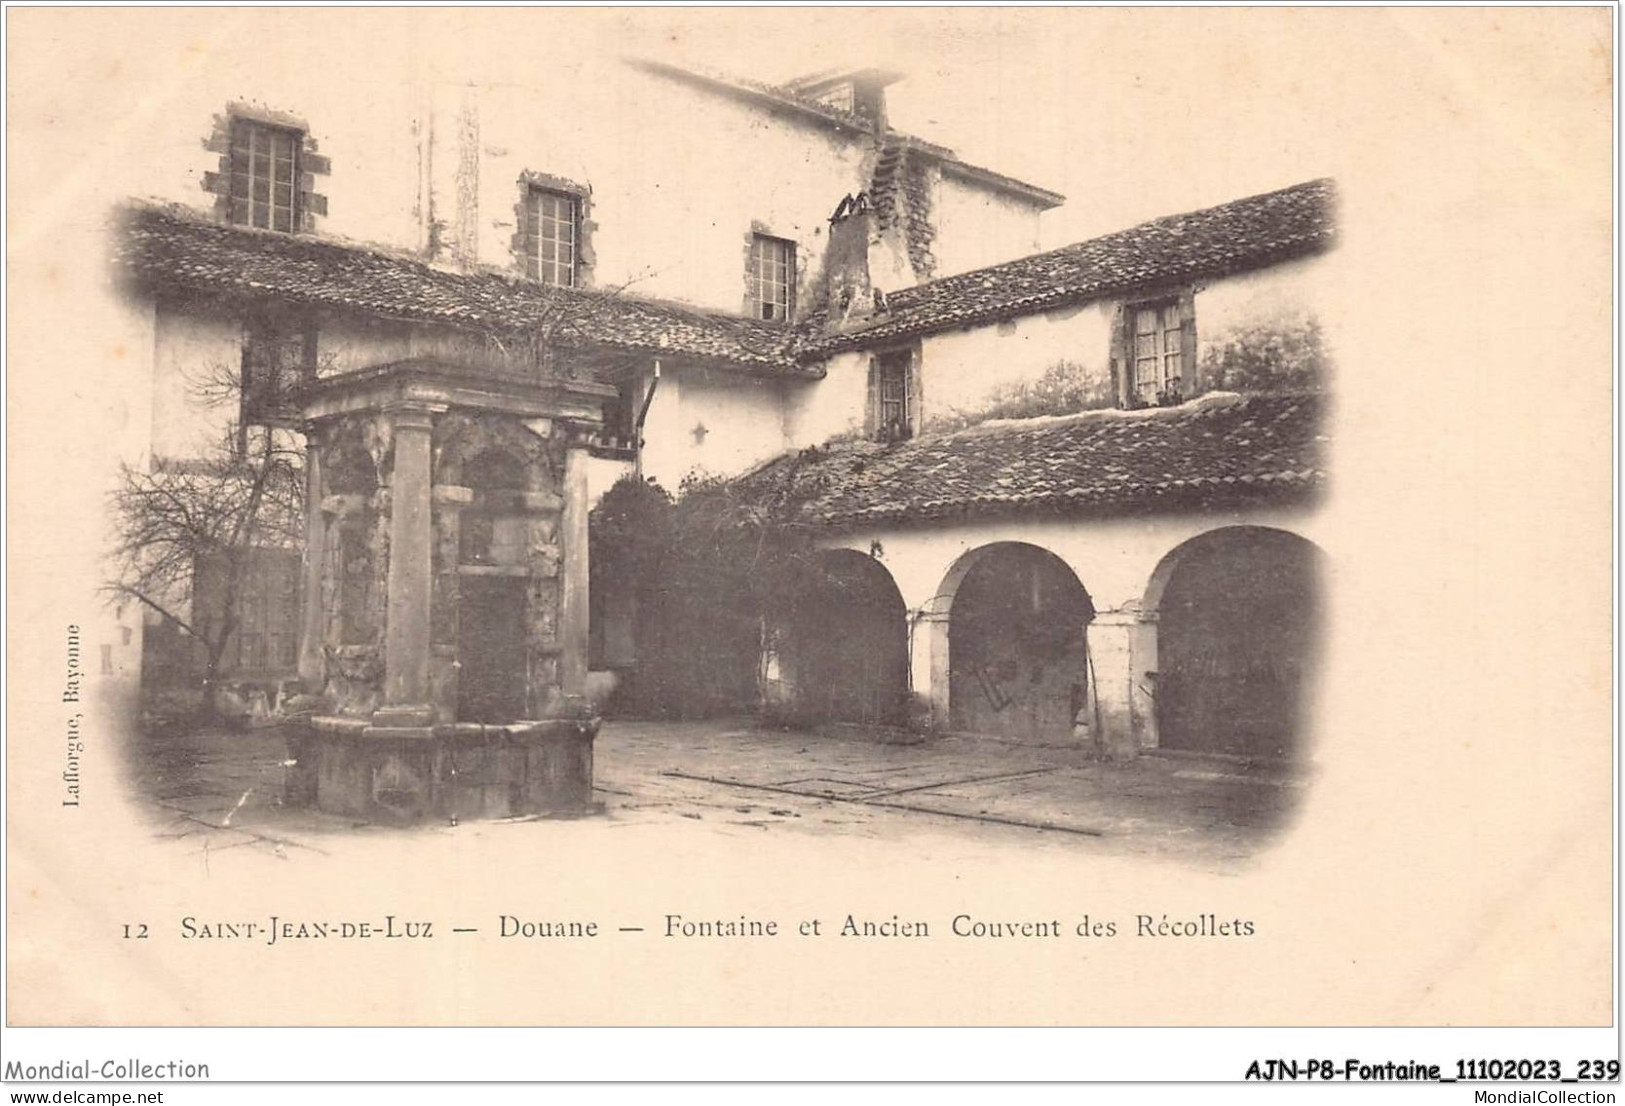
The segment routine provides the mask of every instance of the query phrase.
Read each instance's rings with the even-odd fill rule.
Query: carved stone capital
[[[394,432],[410,431],[432,432],[436,417],[448,410],[445,405],[411,401],[401,401],[385,405],[384,412],[389,416]]]

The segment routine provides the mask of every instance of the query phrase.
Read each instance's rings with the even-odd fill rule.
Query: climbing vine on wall
[[[615,708],[632,715],[696,717],[753,710],[757,702],[757,676],[764,626],[784,624],[813,593],[823,567],[813,550],[810,527],[799,517],[800,492],[788,481],[755,484],[700,477],[685,479],[675,497],[653,482],[626,477],[607,492],[590,517],[592,590],[600,596],[630,597],[638,663],[627,674]]]

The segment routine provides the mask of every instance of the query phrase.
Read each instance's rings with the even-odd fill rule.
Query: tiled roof
[[[130,276],[165,291],[202,295],[227,294],[267,297],[293,303],[347,309],[411,320],[515,333],[548,326],[563,313],[572,321],[560,339],[582,345],[704,359],[736,368],[774,374],[821,375],[821,368],[798,364],[793,357],[794,330],[779,324],[723,315],[640,297],[549,286],[500,274],[448,272],[409,257],[352,244],[215,223],[176,207],[140,204],[127,207],[114,258]]]
[[[985,323],[1141,288],[1202,278],[1213,278],[1321,251],[1332,245],[1335,235],[1335,184],[1327,178],[1192,212],[1156,219],[1131,228],[1050,251],[899,290],[888,297],[887,311],[868,326],[842,334],[809,338],[802,346],[802,357],[814,357],[895,339]]]
[[[824,333],[824,314],[817,311],[794,327],[644,298],[549,286],[493,272],[463,273],[441,270],[413,257],[335,240],[222,225],[175,206],[131,205],[114,254],[129,273],[164,289],[201,294],[256,295],[415,320],[505,331],[531,330],[557,317],[561,304],[580,304],[572,329],[582,345],[698,358],[758,373],[819,376],[822,359],[836,352],[989,322],[1187,280],[1218,277],[1325,250],[1334,242],[1335,185],[1319,180],[1193,212],[1171,216],[1070,246],[899,290],[869,325],[839,333]]]
[[[779,458],[740,479],[746,493],[798,503],[803,521],[843,527],[997,514],[1012,511],[1090,515],[1205,509],[1263,501],[1276,502],[1311,497],[1325,481],[1322,399],[1316,395],[1246,395],[1214,393],[1177,407],[994,421],[951,434],[925,437],[891,446],[850,441]]]

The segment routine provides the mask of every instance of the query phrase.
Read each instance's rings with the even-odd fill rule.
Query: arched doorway
[[[899,725],[906,721],[908,668],[907,620],[905,603],[888,570],[873,557],[845,549],[824,551],[818,558],[819,570],[796,611],[796,675],[799,695],[810,720]]]
[[[1200,535],[1171,552],[1155,573],[1145,606],[1157,612],[1156,723],[1161,748],[1260,757],[1288,758],[1303,752],[1307,695],[1318,667],[1321,625],[1321,552],[1310,542],[1289,532],[1261,527],[1230,527]]]
[[[950,727],[1034,744],[1070,742],[1076,717],[1089,703],[1086,628],[1095,615],[1092,600],[1071,569],[1053,553],[1024,543],[998,543],[968,552],[951,571],[943,593],[949,604],[948,634]]]
[[[336,634],[329,632],[327,638],[343,648],[376,645],[382,615],[381,602],[384,587],[377,555],[377,520],[374,504],[379,484],[375,462],[365,447],[352,441],[335,443],[328,450],[322,461],[326,495],[336,507],[322,554],[332,562],[330,578],[336,580]]]
[[[465,461],[460,478],[472,493],[472,502],[461,514],[458,547],[458,720],[502,724],[525,717],[528,680],[525,634],[529,577],[525,566],[528,523],[515,510],[516,496],[526,488],[524,462],[502,448],[490,448]]]

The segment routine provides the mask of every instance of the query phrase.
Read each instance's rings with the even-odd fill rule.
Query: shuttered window
[[[245,671],[270,671],[291,669],[297,664],[297,554],[266,550],[257,552],[248,566],[239,600],[239,625],[237,630],[238,668]]]
[[[1179,302],[1169,301],[1164,303],[1140,305],[1132,309],[1132,347],[1134,391],[1136,398],[1147,403],[1155,403],[1164,394],[1183,391],[1183,323]]]
[[[228,596],[229,567],[221,556],[200,560],[196,570],[193,615],[201,634],[208,635],[221,625],[227,601],[235,605],[235,628],[226,643],[221,665],[228,672],[264,674],[290,672],[297,667],[300,556],[296,551],[261,547],[248,552],[235,595]]]
[[[905,356],[885,358],[880,362],[880,422],[888,437],[894,440],[907,436],[910,424],[908,398],[908,362]]]
[[[246,119],[236,119],[232,121],[229,163],[229,218],[232,223],[280,231],[292,231],[298,224],[298,150],[304,137],[296,131]]]
[[[915,369],[915,352],[909,349],[891,351],[878,355],[871,364],[871,411],[875,437],[883,441],[899,441],[912,437],[918,420],[918,381]]]

